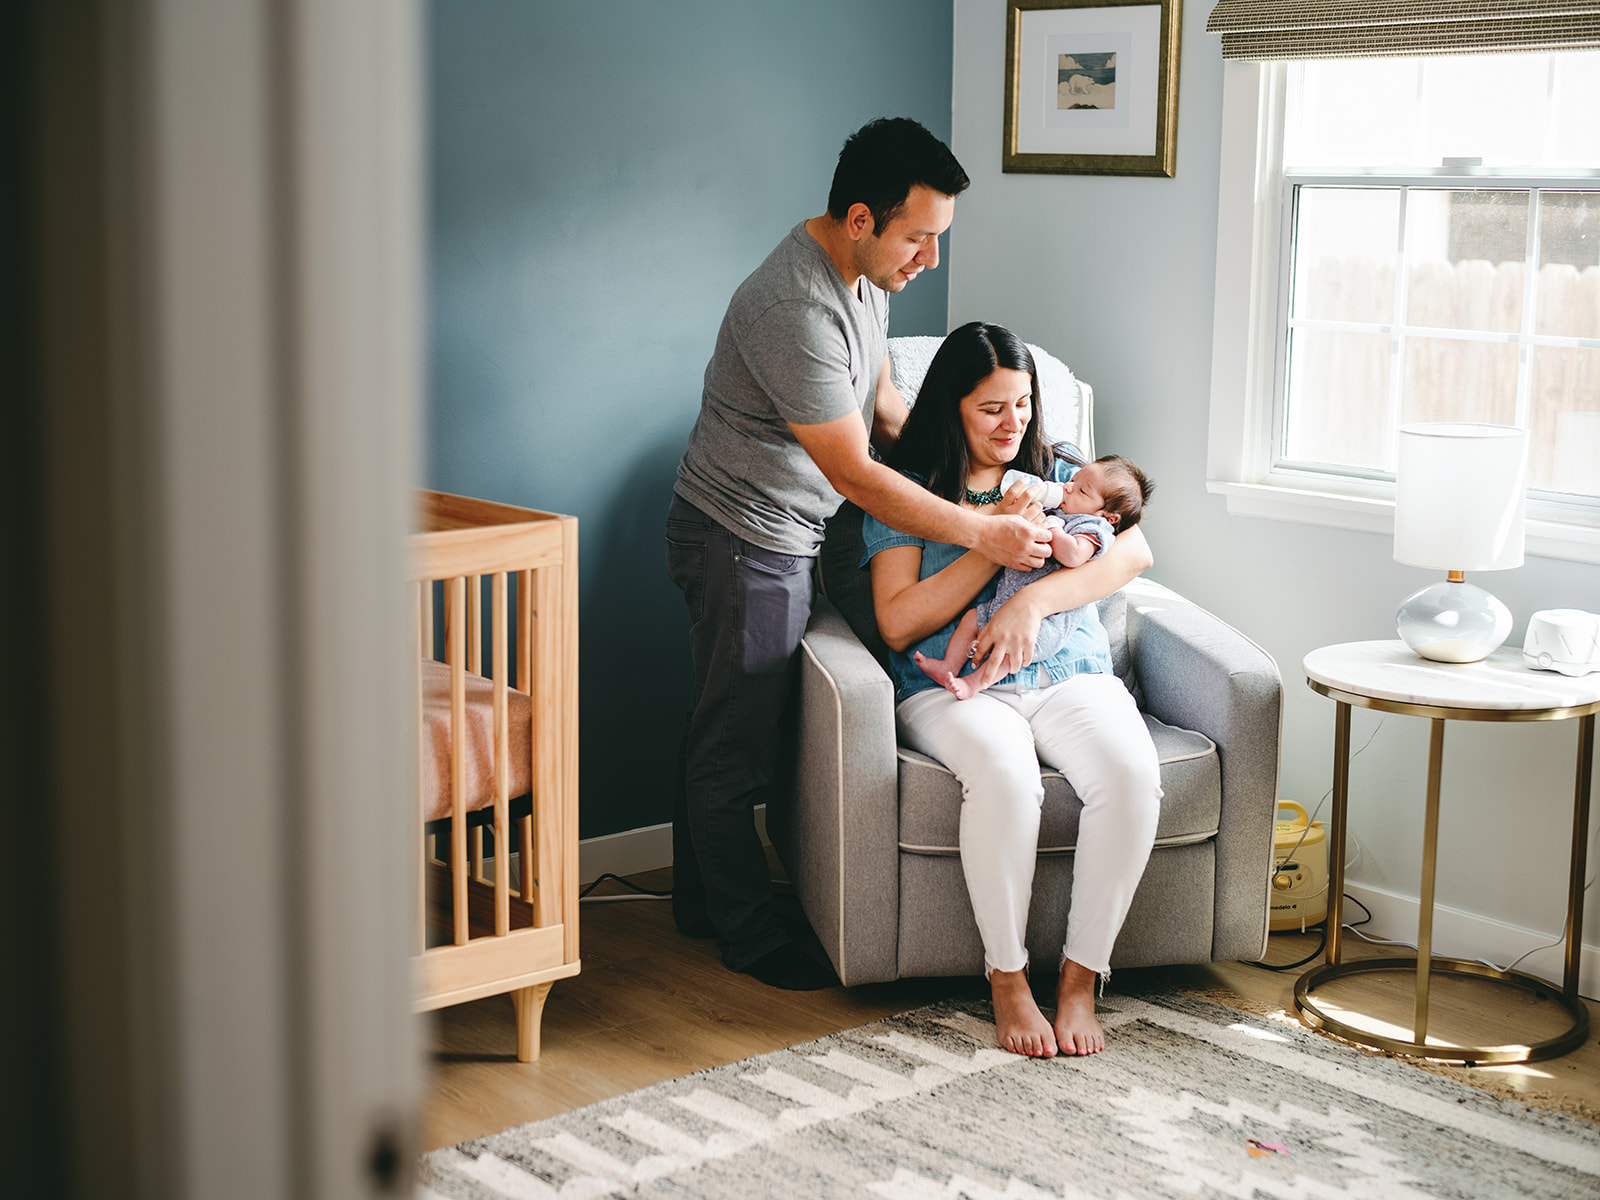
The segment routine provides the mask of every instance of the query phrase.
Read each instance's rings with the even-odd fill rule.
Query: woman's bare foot
[[[1001,1047],[1013,1053],[1036,1057],[1053,1057],[1057,1052],[1057,1044],[1050,1022],[1046,1020],[1033,997],[1024,970],[1012,972],[993,971],[989,974],[998,1042]]]
[[[1084,1055],[1098,1053],[1105,1048],[1104,1031],[1095,1016],[1095,991],[1098,975],[1070,959],[1064,961],[1059,975],[1053,1032],[1060,1053],[1066,1055]]]

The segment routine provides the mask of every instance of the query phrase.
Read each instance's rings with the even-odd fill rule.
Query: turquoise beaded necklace
[[[969,488],[965,489],[965,502],[978,506],[996,503],[1002,498],[1002,488],[997,485],[993,488],[980,492],[976,492]]]

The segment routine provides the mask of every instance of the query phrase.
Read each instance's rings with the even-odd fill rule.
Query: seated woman
[[[997,566],[965,548],[906,536],[868,516],[863,527],[879,630],[891,649],[901,741],[947,765],[963,785],[959,840],[962,866],[983,946],[1000,1045],[1015,1053],[1037,1056],[1096,1053],[1104,1048],[1104,1033],[1094,1014],[1096,980],[1109,977],[1109,955],[1151,851],[1161,795],[1157,754],[1131,695],[1112,671],[1108,638],[1092,606],[1061,647],[1041,662],[1031,662],[1041,617],[1097,602],[1148,568],[1151,558],[1140,528],[1117,537],[1108,553],[1076,569],[1051,573],[1018,591],[979,632],[973,660],[981,665],[997,654],[1003,675],[993,687],[962,701],[919,669],[912,655],[943,659],[958,618],[969,608],[993,597]],[[943,497],[983,511],[1043,516],[1024,482],[996,500],[994,493],[1008,467],[1064,482],[1078,469],[1044,437],[1037,374],[1025,343],[1002,327],[972,322],[952,332],[937,353],[888,462]],[[1043,795],[1039,762],[1060,770],[1082,801],[1066,941],[1059,966],[1054,1022],[1045,1019],[1028,986],[1025,940]]]

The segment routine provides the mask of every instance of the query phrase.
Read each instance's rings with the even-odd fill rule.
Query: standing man
[[[666,530],[668,570],[688,605],[695,678],[683,784],[674,811],[674,916],[680,932],[717,937],[725,966],[777,987],[808,991],[838,982],[830,970],[800,950],[778,919],[752,810],[779,761],[780,733],[812,600],[812,566],[827,520],[845,497],[895,529],[969,547],[1002,566],[1032,569],[1049,554],[1048,531],[1020,515],[987,517],[945,501],[871,458],[869,442],[885,448],[897,437],[907,411],[887,369],[888,296],[939,263],[938,237],[951,225],[956,197],[970,181],[947,147],[917,122],[879,118],[848,138],[839,156],[825,213],[798,224],[733,294],[705,375],[702,406],[679,467]],[[1025,653],[1029,648],[985,630],[977,653]]]

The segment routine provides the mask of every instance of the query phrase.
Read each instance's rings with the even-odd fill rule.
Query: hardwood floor
[[[676,933],[665,901],[586,902],[582,908],[582,974],[554,985],[544,1012],[541,1059],[523,1066],[515,1061],[515,1023],[509,997],[493,997],[431,1013],[433,1074],[421,1137],[424,1150],[447,1146],[697,1071],[805,1041],[944,998],[985,994],[982,979],[926,979],[808,993],[780,992],[722,968],[712,941],[687,939]],[[1559,1059],[1512,1068],[1428,1068],[1497,1092],[1600,1119],[1600,1004],[1590,1003],[1591,1032],[1583,1047]],[[1507,989],[1467,981],[1435,980],[1430,1018],[1434,1035],[1465,1041],[1547,1036],[1555,1030],[1554,1006],[1529,1003]],[[1301,969],[1277,974],[1249,964],[1223,963],[1119,972],[1112,987],[1181,987],[1218,1002],[1292,1021],[1292,986]],[[1367,976],[1344,982],[1318,997],[1396,1025],[1410,1022],[1410,984],[1402,978]],[[1268,961],[1292,963],[1317,947],[1316,935],[1282,934],[1272,937]],[[636,876],[640,887],[669,887],[670,871]],[[1381,947],[1350,945],[1347,958],[1385,952]],[[623,892],[609,883],[598,891]]]

